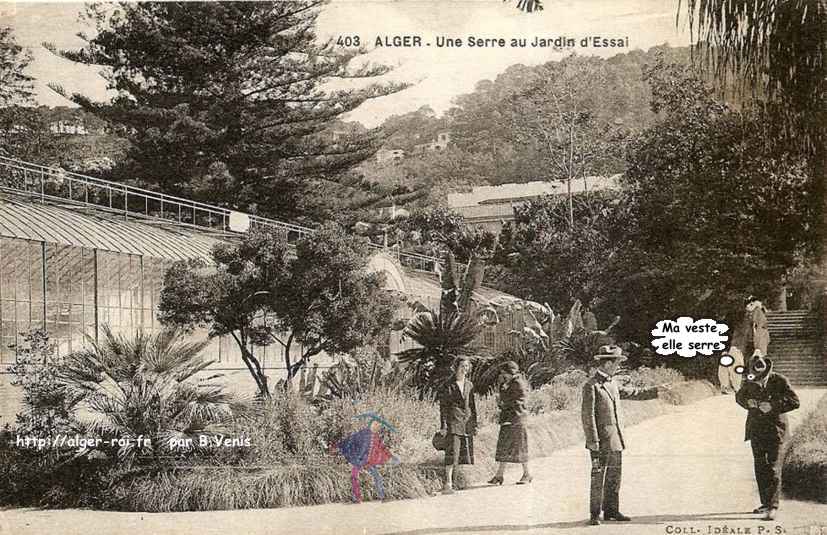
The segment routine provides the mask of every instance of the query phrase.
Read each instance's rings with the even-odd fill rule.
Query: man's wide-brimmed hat
[[[368,420],[368,424],[372,423],[372,421],[376,421],[393,432],[396,432],[396,429],[389,423],[380,416],[374,412],[370,411],[355,416],[352,418],[357,419],[364,419]]]
[[[598,353],[593,358],[598,361],[612,359],[617,360],[622,362],[628,359],[623,353],[622,349],[618,346],[614,345],[604,345],[599,348]]]

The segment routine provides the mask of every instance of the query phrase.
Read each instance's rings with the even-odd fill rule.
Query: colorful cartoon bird
[[[363,469],[367,469],[372,475],[379,498],[383,500],[385,496],[383,480],[376,467],[390,461],[390,464],[399,464],[399,459],[391,453],[382,440],[379,430],[383,426],[392,432],[396,431],[394,427],[376,413],[370,411],[353,417],[356,419],[369,419],[367,427],[350,435],[337,443],[335,447],[352,466],[351,474],[352,494],[353,501],[357,503],[362,501],[361,489],[358,478],[359,472]]]

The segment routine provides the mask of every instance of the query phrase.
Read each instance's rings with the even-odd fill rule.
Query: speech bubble
[[[699,354],[709,356],[715,352],[724,351],[728,337],[723,335],[730,329],[726,324],[718,323],[711,319],[702,319],[694,320],[690,317],[679,317],[676,321],[668,320],[660,320],[651,332],[653,339],[651,343],[657,354],[664,356],[675,354],[685,358],[692,358]],[[734,362],[734,358],[728,365],[731,366]],[[722,357],[732,358],[729,354]]]

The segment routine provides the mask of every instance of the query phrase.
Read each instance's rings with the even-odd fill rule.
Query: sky
[[[512,64],[535,65],[566,56],[572,51],[547,48],[490,48],[468,47],[468,38],[504,38],[509,45],[512,38],[525,38],[529,45],[535,37],[569,37],[577,41],[576,54],[606,57],[636,49],[644,50],[665,43],[675,46],[689,45],[689,33],[684,12],[677,25],[678,0],[544,0],[545,11],[528,14],[518,11],[512,2],[504,3],[499,0],[333,0],[319,15],[317,33],[321,39],[358,36],[368,50],[367,61],[389,65],[394,68],[385,79],[410,83],[411,87],[399,93],[369,101],[345,118],[359,121],[370,127],[378,125],[389,115],[407,113],[429,104],[438,114],[450,107],[454,96],[471,92],[479,81],[494,78]],[[48,52],[40,43],[52,42],[59,48],[78,48],[83,42],[74,34],[89,29],[77,19],[83,3],[10,2],[0,1],[0,25],[13,27],[18,43],[28,48],[34,57],[28,73],[35,77],[38,103],[50,106],[71,105],[68,101],[47,88],[48,82],[62,85],[68,93],[80,92],[96,100],[107,99],[106,81],[99,75],[100,68],[74,64]],[[628,39],[629,48],[599,48],[578,46],[582,37],[595,36]],[[424,46],[403,48],[375,47],[375,40],[396,36],[419,36]],[[461,48],[436,47],[437,36],[456,38],[464,42]]]

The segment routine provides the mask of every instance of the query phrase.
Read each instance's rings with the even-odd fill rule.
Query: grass
[[[432,449],[431,438],[438,427],[438,405],[432,400],[419,401],[413,393],[383,389],[355,400],[340,400],[317,408],[298,396],[275,396],[257,417],[239,421],[234,434],[250,436],[251,447],[219,451],[214,454],[178,460],[176,467],[140,466],[130,470],[122,467],[92,467],[87,483],[75,489],[47,484],[50,479],[33,467],[8,461],[19,470],[6,473],[19,481],[18,489],[35,489],[43,497],[0,496],[0,502],[52,507],[85,506],[113,510],[160,512],[284,507],[350,501],[350,467],[340,455],[330,455],[327,446],[366,424],[352,416],[367,411],[376,411],[397,428],[397,432],[383,432],[385,443],[402,461],[400,465],[380,467],[389,499],[419,498],[440,491],[443,473],[442,453]],[[527,420],[531,458],[535,459],[584,441],[579,412],[581,386],[587,375],[573,371],[532,392],[530,400],[537,408]],[[487,480],[495,470],[494,456],[498,432],[495,397],[477,398],[478,419],[481,427],[475,439],[475,465],[461,467],[456,487],[463,488]],[[688,403],[715,393],[709,383],[679,380],[665,398],[643,401],[622,400],[626,426],[669,412],[671,404]],[[644,370],[633,377],[634,381],[663,383],[666,371]],[[371,475],[363,472],[361,479],[364,500],[377,500]],[[4,473],[4,457],[0,454],[0,476]]]
[[[189,469],[131,478],[126,484],[117,485],[108,508],[123,510],[156,512],[284,507],[350,501],[350,466],[339,456],[324,456],[317,452],[305,459],[305,464],[287,462],[284,458],[272,468],[259,468],[247,463],[237,466],[193,467]],[[364,410],[376,410],[397,426],[399,432],[386,435],[387,445],[403,460],[401,465],[380,467],[385,482],[387,499],[400,499],[421,497],[437,493],[441,487],[443,473],[442,454],[431,447],[430,440],[438,425],[438,410],[435,404],[379,392],[354,404],[347,402],[329,407],[321,425],[330,433],[345,433],[362,425],[347,418]],[[562,410],[547,410],[529,418],[527,424],[531,458],[547,457],[557,450],[582,443],[584,439],[577,401]],[[495,470],[494,455],[499,430],[493,419],[495,404],[493,397],[479,399],[477,404],[481,427],[475,439],[475,466],[462,466],[456,486],[463,488],[487,480]],[[625,425],[632,425],[670,411],[672,403],[659,399],[642,401],[622,400]],[[707,383],[693,381],[680,384],[680,389],[693,394],[677,396],[672,402],[694,401],[696,397],[714,395],[714,388]],[[364,471],[360,477],[364,500],[377,500],[372,480]],[[562,380],[546,389],[546,393],[579,390]],[[347,423],[340,430],[334,430],[333,420]]]
[[[827,504],[827,394],[819,402],[816,408],[798,428],[790,441],[785,454],[782,476],[782,488],[786,495],[793,498],[817,501]]]
[[[351,494],[349,467],[343,464],[330,463],[319,465],[285,465],[272,470],[257,470],[251,473],[232,468],[213,468],[181,470],[133,479],[127,484],[116,489],[116,493],[110,505],[113,509],[158,512],[272,508],[349,501]],[[381,467],[380,472],[385,480],[386,496],[391,499],[414,498],[434,493],[441,487],[442,467],[414,466]],[[372,479],[368,473],[362,473],[360,480],[364,500],[377,500]]]

